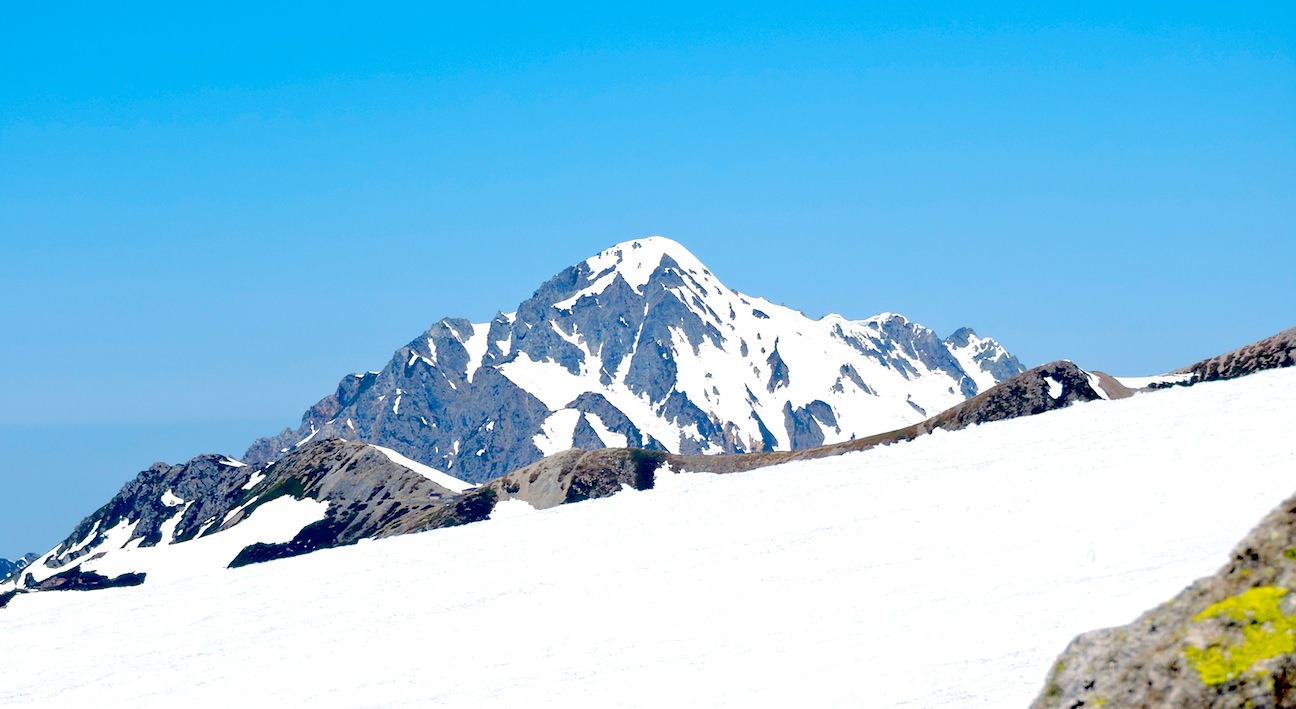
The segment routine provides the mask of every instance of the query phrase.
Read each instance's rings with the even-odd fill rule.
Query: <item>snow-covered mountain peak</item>
[[[667,237],[653,236],[622,242],[570,266],[541,285],[515,312],[478,325],[459,319],[443,320],[399,350],[380,376],[344,379],[335,393],[307,411],[301,430],[257,443],[248,455],[253,464],[271,460],[315,431],[384,446],[427,466],[478,483],[569,448],[646,447],[681,453],[713,453],[804,448],[893,430],[922,420],[1024,370],[994,341],[961,337],[959,350],[928,329],[890,311],[861,321],[832,315],[816,320],[793,308],[730,289],[688,249]]]
[[[656,270],[662,265],[664,259],[668,259],[685,272],[697,279],[717,283],[706,268],[687,248],[675,241],[663,236],[650,236],[617,244],[587,259],[583,262],[595,279],[610,277],[613,272],[617,273],[637,292],[642,292],[643,286],[647,284]]]

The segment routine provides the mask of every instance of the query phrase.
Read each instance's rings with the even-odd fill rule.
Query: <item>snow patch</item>
[[[466,381],[471,383],[475,374],[480,367],[489,346],[488,337],[490,326],[486,324],[471,324],[472,331],[470,337],[462,342],[468,354],[468,361],[465,376]]]
[[[514,498],[510,498],[498,502],[492,510],[489,519],[493,520],[529,516],[537,511],[530,504],[523,500]]]
[[[411,459],[391,449],[370,444],[371,447],[379,451],[395,464],[402,466],[453,492],[461,493],[476,487],[474,485],[449,475],[424,464]]]
[[[574,432],[575,428],[581,417],[581,412],[573,409],[563,409],[550,415],[542,424],[542,432],[531,439],[545,457],[572,448]]]
[[[264,472],[259,470],[253,472],[249,479],[241,488],[243,490],[250,490],[262,481],[266,476]]]
[[[591,413],[586,413],[585,418],[606,447],[623,448],[628,445],[628,439],[626,435],[614,432],[609,429],[598,415]]]
[[[1155,384],[1177,384],[1190,382],[1194,376],[1190,371],[1185,373],[1168,374],[1140,377],[1113,377],[1120,383],[1130,389],[1141,389],[1149,387]]]

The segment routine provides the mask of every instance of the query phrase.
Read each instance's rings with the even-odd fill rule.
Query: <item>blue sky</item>
[[[998,339],[1030,365],[1063,358],[1116,373],[1147,374],[1174,368],[1296,325],[1296,25],[1289,3],[1069,7],[796,5],[460,7],[221,4],[213,7],[76,5],[8,7],[0,36],[0,367],[9,374],[0,409],[0,557],[48,547],[152,460],[176,462],[205,451],[237,453],[253,438],[291,424],[347,372],[382,366],[392,351],[444,315],[482,320],[513,307],[553,273],[617,241],[660,233],[684,243],[729,285],[818,315],[899,312],[944,334],[965,324]]]

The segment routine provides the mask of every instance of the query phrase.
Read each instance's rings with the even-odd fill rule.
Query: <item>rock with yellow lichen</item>
[[[1179,595],[1126,626],[1089,632],[1074,639],[1055,664],[1033,706],[1038,709],[1094,707],[1296,708],[1296,499],[1295,495],[1271,513],[1235,548],[1231,561],[1214,575],[1197,581]]]

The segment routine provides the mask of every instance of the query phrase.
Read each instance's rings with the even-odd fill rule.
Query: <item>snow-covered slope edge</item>
[[[187,580],[86,594],[34,594],[16,599],[0,617],[0,635],[15,651],[0,666],[0,703],[7,707],[93,705],[104,707],[226,704],[233,695],[275,706],[747,706],[775,702],[819,706],[1003,707],[1027,705],[1057,649],[1082,629],[1118,624],[1182,588],[1182,579],[1208,574],[1254,521],[1293,491],[1288,413],[1296,406],[1296,370],[1289,370],[1079,406],[821,460],[800,461],[736,475],[660,474],[654,489],[426,534],[407,535]]]
[[[306,441],[337,437],[373,443],[468,481],[484,482],[568,448],[637,447],[687,454],[803,449],[886,431],[920,421],[1024,370],[1002,346],[965,328],[942,340],[929,329],[889,312],[857,322],[833,314],[815,321],[795,310],[729,289],[684,246],[660,236],[621,243],[562,271],[511,312],[479,325],[460,319],[443,319],[397,352],[382,370],[345,377],[335,392],[304,413],[300,428],[254,443],[243,459],[258,465],[279,458]]]

